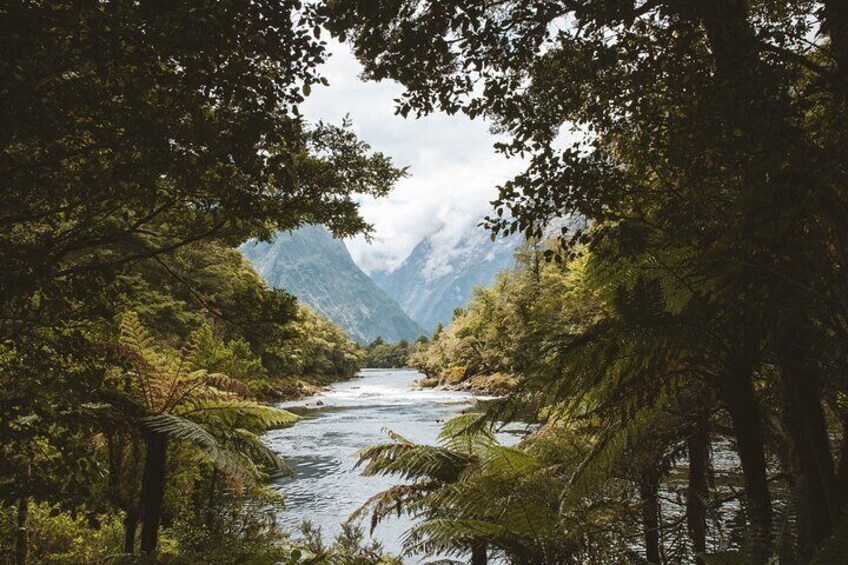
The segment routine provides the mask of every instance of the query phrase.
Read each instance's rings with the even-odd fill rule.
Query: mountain
[[[452,318],[455,308],[465,306],[470,299],[474,286],[490,286],[498,273],[514,265],[514,252],[524,239],[518,234],[492,242],[486,230],[475,226],[453,242],[445,242],[445,233],[439,232],[421,241],[404,261],[395,270],[374,272],[370,275],[381,289],[398,303],[409,316],[428,332],[432,332],[438,323],[447,324]]]
[[[295,231],[279,234],[273,243],[250,242],[243,245],[241,251],[270,286],[284,289],[343,328],[351,338],[362,344],[368,343],[379,337],[390,343],[402,339],[413,340],[423,333],[422,329],[354,263],[344,243],[336,238],[323,226],[306,226]]]

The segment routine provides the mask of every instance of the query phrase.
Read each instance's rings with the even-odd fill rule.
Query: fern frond
[[[261,475],[256,465],[247,458],[235,452],[227,450],[215,448],[216,449],[202,450],[197,452],[199,459],[204,462],[211,464],[219,471],[231,479],[242,485],[246,484],[249,485],[255,484]]]
[[[532,455],[521,449],[499,445],[494,445],[488,448],[485,453],[480,459],[480,464],[481,472],[488,475],[492,475],[507,479],[526,476],[532,472],[537,466],[537,461]]]
[[[186,442],[206,450],[217,449],[218,445],[215,439],[205,428],[190,420],[171,413],[159,413],[144,417],[142,420],[143,425],[150,430],[167,436],[171,438]]]
[[[348,522],[356,522],[370,512],[371,516],[370,532],[373,533],[377,525],[386,518],[392,515],[413,514],[416,506],[423,496],[438,485],[430,481],[423,481],[408,485],[396,485],[371,497],[348,518]]]
[[[265,470],[275,473],[281,473],[291,476],[293,471],[279,454],[267,446],[260,437],[251,431],[239,428],[225,429],[219,437],[219,442],[229,451],[240,454],[255,464],[262,466]]]
[[[154,345],[154,340],[141,323],[137,313],[133,311],[128,311],[121,316],[120,325],[120,335],[119,339],[120,343],[139,350],[148,349],[152,349]]]
[[[182,413],[186,416],[198,421],[211,422],[233,428],[242,428],[256,432],[260,432],[291,425],[300,419],[300,417],[288,411],[251,401],[231,399],[226,399],[219,400],[207,400],[195,403],[187,407]]]
[[[625,465],[630,448],[641,445],[647,437],[655,431],[660,420],[665,417],[665,396],[660,396],[651,404],[638,410],[634,415],[627,420],[608,427],[598,438],[595,445],[573,473],[562,499],[563,508],[571,508],[609,478],[613,470]]]
[[[425,478],[429,478],[445,482],[450,482],[457,479],[464,468],[473,461],[472,457],[439,447],[401,443],[395,443],[369,447],[359,452],[358,467],[365,463],[363,474],[367,476],[396,474],[407,480]]]
[[[489,427],[489,423],[484,413],[466,413],[450,419],[443,426],[438,437],[440,444],[449,450],[470,454],[480,453],[497,442]]]
[[[232,393],[243,399],[248,399],[253,396],[248,386],[240,380],[232,378],[222,373],[210,373],[205,375],[206,384],[219,390]]]
[[[458,555],[464,553],[471,542],[480,539],[490,540],[504,537],[509,535],[504,528],[496,524],[478,520],[431,519],[411,529],[404,537],[402,542],[406,554],[432,554],[445,553],[449,555]]]

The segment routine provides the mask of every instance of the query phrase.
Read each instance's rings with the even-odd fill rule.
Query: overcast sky
[[[521,163],[495,155],[492,145],[496,140],[484,121],[440,114],[420,119],[405,119],[394,114],[394,100],[403,90],[394,82],[364,82],[357,78],[362,68],[346,46],[330,42],[332,55],[322,71],[330,83],[329,87],[316,86],[303,107],[304,115],[313,122],[321,119],[333,123],[340,123],[345,114],[349,114],[358,135],[375,149],[392,157],[396,165],[409,167],[410,176],[402,180],[390,196],[382,199],[366,199],[361,202],[363,216],[375,226],[374,241],[369,245],[361,237],[346,242],[355,261],[367,272],[396,267],[422,238],[439,231],[442,245],[452,245],[462,232],[478,222],[490,209],[489,203],[496,195],[495,186],[517,173]]]

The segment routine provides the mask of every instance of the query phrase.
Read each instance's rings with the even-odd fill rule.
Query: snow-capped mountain
[[[503,239],[491,240],[488,231],[474,225],[454,241],[445,241],[443,232],[438,232],[422,240],[395,270],[371,272],[371,277],[381,288],[403,308],[404,312],[428,332],[432,332],[438,323],[449,324],[456,308],[465,306],[470,300],[474,287],[491,285],[498,273],[514,265],[514,252],[524,239],[519,234]]]

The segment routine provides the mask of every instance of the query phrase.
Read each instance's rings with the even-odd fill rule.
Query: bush
[[[439,374],[439,380],[442,384],[451,385],[456,385],[460,383],[464,380],[466,373],[466,367],[461,367],[453,366],[442,370]]]
[[[63,512],[57,507],[42,503],[31,503],[29,507],[28,528],[29,550],[29,562],[43,564],[74,564],[89,563],[120,552],[123,535],[121,519],[116,515],[97,515],[87,514],[83,509],[75,515]],[[4,508],[0,514],[0,538],[13,547],[16,531],[16,511],[12,508]],[[13,563],[10,550],[0,563]]]

